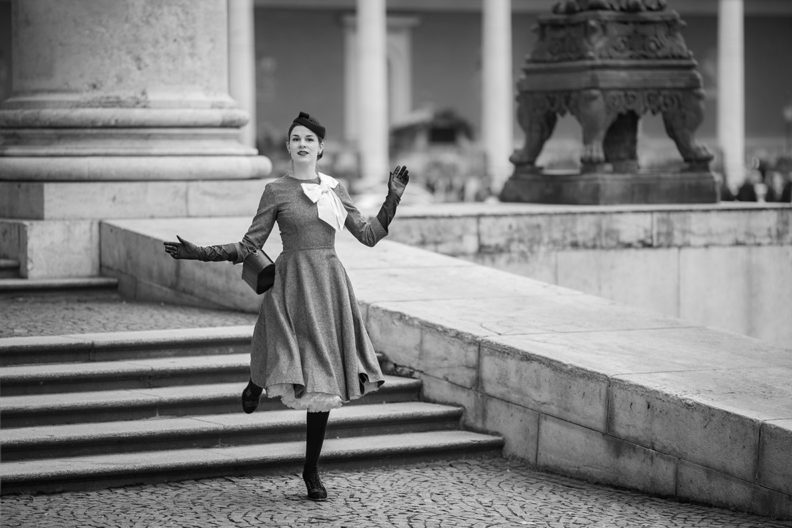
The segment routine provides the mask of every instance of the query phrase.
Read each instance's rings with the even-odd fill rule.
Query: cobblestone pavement
[[[224,478],[46,495],[13,495],[0,498],[0,527],[104,528],[269,527],[303,526],[368,528],[373,527],[619,527],[642,528],[689,527],[705,528],[792,527],[792,522],[779,522],[755,516],[652,497],[534,471],[517,461],[491,457],[387,467],[333,469],[322,473],[331,498],[323,503],[307,502],[302,481],[298,473],[240,478]],[[131,302],[114,295],[85,296],[66,294],[41,296],[0,296],[0,337],[188,327],[253,324],[256,315],[232,311],[210,310],[154,303]]]
[[[329,491],[329,501],[317,503],[306,500],[302,479],[296,474],[234,478],[225,478],[120,488],[90,492],[72,492],[50,495],[7,496],[0,499],[2,525],[8,527],[66,528],[111,527],[286,527],[305,526],[369,528],[374,527],[501,527],[564,528],[569,527],[648,528],[685,527],[710,528],[788,527],[792,524],[726,510],[661,499],[534,471],[516,461],[487,456],[479,458],[362,469],[334,469],[323,472],[323,479]]]
[[[138,302],[126,301],[118,295],[109,294],[89,295],[63,294],[0,296],[0,337],[54,335],[95,332],[151,330],[173,328],[191,328],[213,326],[251,325],[255,323],[256,314],[225,310],[215,310],[151,302]]]

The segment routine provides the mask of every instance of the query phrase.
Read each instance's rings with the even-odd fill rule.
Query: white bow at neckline
[[[341,200],[333,189],[339,184],[338,180],[319,172],[319,183],[301,183],[304,194],[313,202],[317,204],[318,217],[332,227],[337,231],[342,231],[346,218],[348,214]]]

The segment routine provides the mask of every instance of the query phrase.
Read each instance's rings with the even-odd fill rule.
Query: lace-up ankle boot
[[[308,498],[315,501],[323,501],[327,499],[327,491],[321,482],[317,469],[311,470],[304,470],[302,475],[307,488]]]

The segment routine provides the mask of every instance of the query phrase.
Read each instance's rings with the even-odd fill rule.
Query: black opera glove
[[[406,166],[396,166],[396,168],[390,173],[388,183],[388,194],[396,194],[400,199],[409,181],[409,172]]]
[[[205,261],[230,261],[235,262],[237,258],[237,252],[234,244],[203,246],[198,246],[184,239],[177,235],[178,242],[164,242],[165,251],[174,259],[185,259]]]
[[[388,189],[388,193],[377,215],[377,219],[387,233],[388,227],[395,215],[396,209],[403,193],[409,180],[409,172],[405,166],[398,166],[389,174]]]

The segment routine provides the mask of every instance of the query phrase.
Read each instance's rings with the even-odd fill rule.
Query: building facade
[[[383,171],[388,128],[418,112],[451,110],[471,124],[477,140],[484,145],[490,167],[502,181],[511,169],[506,159],[522,134],[514,118],[513,91],[525,56],[531,52],[535,37],[532,30],[538,15],[552,11],[553,0],[228,0],[230,32],[230,92],[253,117],[246,140],[266,155],[279,151],[285,128],[299,109],[314,113],[328,126],[330,141],[349,145],[364,157],[378,156],[372,165]],[[755,155],[775,156],[790,148],[792,123],[783,116],[792,112],[792,71],[786,50],[792,49],[792,3],[785,0],[668,0],[669,8],[678,10],[687,24],[683,34],[699,65],[707,95],[706,117],[698,136],[716,152],[732,152],[729,181],[736,184],[744,177],[742,170]],[[0,100],[12,95],[11,67],[12,1],[0,0]],[[675,154],[659,118],[643,119],[641,153],[648,162]],[[546,149],[545,162],[567,155],[581,133],[572,118],[562,119]],[[385,68],[374,71],[360,52],[385,54]],[[357,37],[360,26],[365,30],[364,40]]]

